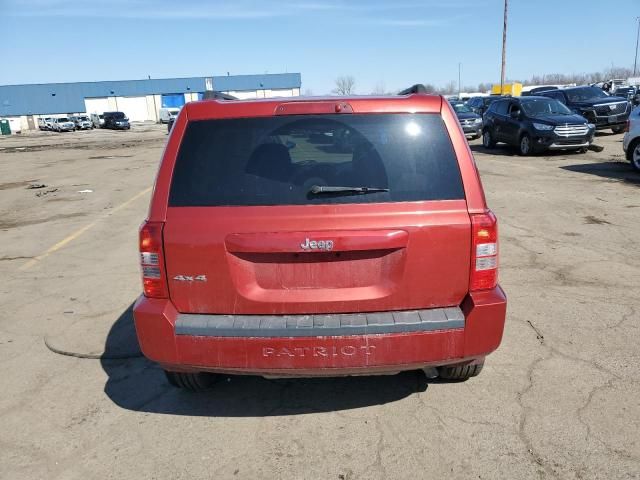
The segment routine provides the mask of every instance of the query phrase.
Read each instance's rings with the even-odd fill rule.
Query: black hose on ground
[[[105,360],[121,360],[132,359],[142,357],[142,353],[138,352],[134,354],[108,354],[104,353],[100,354],[80,353],[62,350],[50,344],[46,336],[43,338],[45,346],[54,353],[61,355],[84,359]]]

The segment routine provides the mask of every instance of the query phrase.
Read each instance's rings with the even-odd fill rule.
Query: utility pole
[[[638,22],[637,37],[635,54],[634,65],[634,71],[633,75],[635,78],[637,69],[638,51],[638,46],[640,38],[640,17],[636,17],[636,21]]]
[[[505,0],[504,5],[504,18],[503,29],[502,52],[501,80],[500,86],[501,84],[500,94],[503,94],[504,87],[505,83],[506,67],[506,49],[507,29],[508,7],[508,0]]]
[[[461,64],[459,61],[458,66],[458,99],[460,99],[461,89]]]

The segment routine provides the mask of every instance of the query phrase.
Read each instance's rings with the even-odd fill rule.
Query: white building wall
[[[264,89],[252,91],[231,91],[223,92],[233,96],[239,99],[256,99],[263,98],[286,97],[300,96],[300,88],[294,88],[292,89]]]
[[[247,99],[254,99],[258,98],[257,93],[257,91],[226,91],[228,92],[223,92],[242,100]]]
[[[101,114],[106,111],[115,110],[115,102],[113,102],[113,107],[109,99],[114,97],[100,97],[98,98],[85,98],[84,100],[86,112],[87,114],[96,113]]]
[[[147,109],[147,103],[146,96],[138,96],[136,97],[116,97],[117,108],[115,110],[123,112],[132,122],[150,120]]]
[[[146,98],[147,114],[147,118],[150,120],[154,121],[158,121],[158,109],[155,102],[154,101],[154,95],[147,95]]]
[[[159,121],[159,111],[162,105],[162,96],[160,95],[153,95],[154,106],[155,112],[155,117],[156,121]]]

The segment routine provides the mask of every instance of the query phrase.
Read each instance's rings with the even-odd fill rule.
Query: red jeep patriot
[[[186,104],[177,118],[161,162],[148,216],[140,231],[140,255],[144,292],[133,309],[139,343],[145,356],[161,365],[173,385],[197,391],[211,386],[216,374],[252,374],[268,376],[328,376],[387,373],[418,369],[436,370],[441,378],[462,380],[479,374],[485,357],[500,345],[505,320],[506,298],[497,281],[498,253],[496,217],[488,210],[474,159],[451,106],[439,96],[403,95],[395,97],[311,98],[240,101],[208,100]]]

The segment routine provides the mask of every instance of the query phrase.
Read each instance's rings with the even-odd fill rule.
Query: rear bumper
[[[253,331],[250,336],[216,336],[213,330],[202,335],[185,334],[183,317],[177,312],[170,301],[140,297],[134,307],[135,325],[141,349],[146,357],[160,364],[167,370],[182,371],[206,371],[241,374],[306,376],[387,373],[437,366],[469,362],[483,358],[498,347],[502,337],[506,313],[506,298],[501,288],[497,286],[494,290],[470,294],[459,308],[464,320],[457,323],[457,318],[447,319],[441,328],[421,327],[411,330],[404,327],[393,333],[361,333],[345,335],[326,335],[314,331],[314,336],[264,336],[258,331]]]

